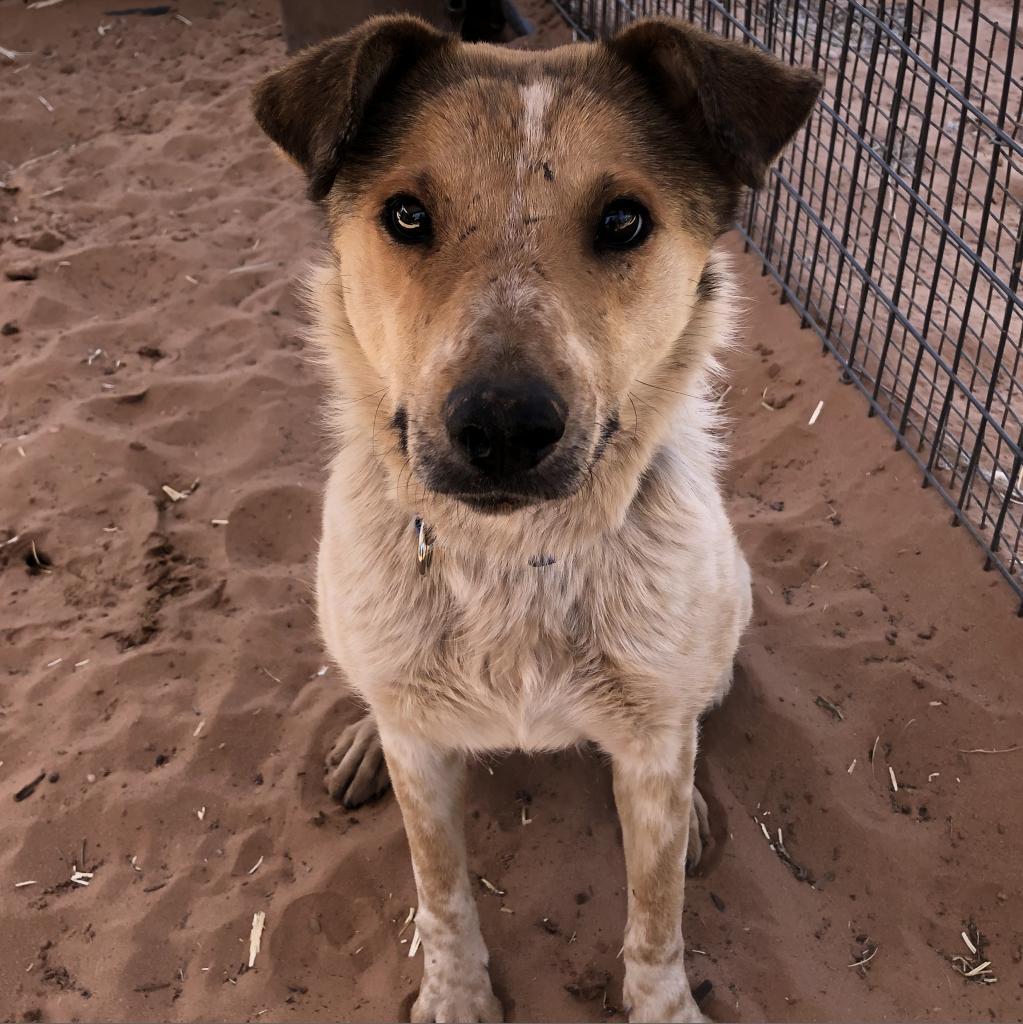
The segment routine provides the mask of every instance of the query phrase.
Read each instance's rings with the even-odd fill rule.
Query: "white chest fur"
[[[748,575],[725,518],[714,511],[679,517],[677,528],[652,535],[648,527],[625,525],[610,544],[605,540],[559,556],[552,566],[534,567],[527,558],[497,559],[491,551],[447,545],[451,534],[436,526],[432,566],[422,577],[416,565],[417,536],[408,519],[353,530],[344,516],[333,516],[329,491],[319,571],[320,617],[328,647],[353,686],[382,717],[391,714],[431,737],[471,751],[558,749],[601,736],[610,720],[643,729],[648,708],[665,717],[704,707],[717,697],[748,610]]]

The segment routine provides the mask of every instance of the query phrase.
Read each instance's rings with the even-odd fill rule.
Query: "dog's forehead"
[[[570,179],[610,163],[642,162],[642,154],[625,108],[613,88],[583,66],[557,66],[538,61],[476,69],[470,66],[441,90],[425,97],[404,151],[409,159],[422,159],[470,175],[485,169],[489,179],[520,176],[524,160],[549,183],[563,173]]]

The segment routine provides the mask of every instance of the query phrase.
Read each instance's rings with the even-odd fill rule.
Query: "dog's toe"
[[[342,798],[346,807],[354,808],[377,797],[389,787],[389,777],[382,753],[378,745],[367,750],[353,778],[347,787]]]
[[[413,1024],[455,1024],[455,1022],[469,1022],[469,1024],[488,1024],[492,1022],[499,1024],[504,1020],[503,1009],[500,1003],[490,990],[488,983],[486,991],[473,992],[463,991],[452,993],[430,995],[423,991],[413,1006],[410,1019]]]
[[[389,784],[389,777],[373,715],[367,715],[345,729],[326,758],[326,788],[333,798],[342,802],[346,807],[353,808],[372,799],[385,791]]]
[[[687,870],[692,871],[699,865],[705,847],[709,844],[711,835],[709,821],[709,811],[705,800],[699,790],[694,785],[690,814],[690,822],[688,844],[686,855],[686,862]]]

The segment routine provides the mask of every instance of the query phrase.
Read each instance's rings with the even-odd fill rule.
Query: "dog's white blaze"
[[[554,84],[550,79],[540,78],[519,87],[522,106],[521,136],[517,144],[516,163],[516,176],[507,211],[506,236],[514,251],[520,251],[523,244],[524,222],[528,213],[527,194],[538,163],[542,158],[544,144],[548,134],[546,127],[547,113],[554,94]],[[488,301],[505,303],[510,311],[519,312],[535,305],[538,295],[527,274],[519,272],[503,276],[499,291],[488,294]]]
[[[516,183],[509,209],[508,225],[513,236],[518,232],[525,209],[525,193],[531,177],[530,169],[539,158],[541,147],[545,137],[545,124],[547,112],[553,95],[553,85],[549,79],[539,79],[519,87],[523,111],[522,122],[522,135],[518,150]]]
[[[523,129],[524,151],[527,157],[537,148],[543,137],[544,120],[553,95],[552,83],[547,79],[539,79],[521,87],[520,91],[523,105]]]

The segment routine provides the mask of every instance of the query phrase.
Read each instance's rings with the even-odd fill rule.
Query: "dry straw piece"
[[[255,960],[260,950],[261,939],[265,923],[266,915],[264,911],[256,911],[253,916],[249,939],[249,945],[248,968],[254,967]]]

